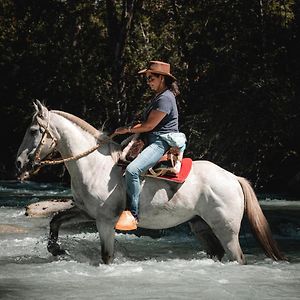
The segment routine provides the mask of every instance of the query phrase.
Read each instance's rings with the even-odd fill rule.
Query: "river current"
[[[60,243],[68,253],[60,257],[53,257],[46,249],[50,217],[34,218],[25,216],[25,206],[38,201],[71,197],[70,190],[64,186],[30,182],[0,181],[0,299],[166,299],[214,299],[218,300],[235,299],[300,299],[300,200],[274,195],[259,195],[259,199],[276,239],[285,255],[289,258],[289,262],[275,262],[266,257],[253,238],[246,221],[243,221],[240,236],[240,241],[248,264],[243,266],[225,260],[220,262],[207,258],[199,243],[191,234],[186,224],[160,232],[155,232],[148,236],[140,236],[117,233],[116,238],[116,248],[114,264],[108,266],[101,263],[99,237],[93,224],[62,227],[60,234]]]

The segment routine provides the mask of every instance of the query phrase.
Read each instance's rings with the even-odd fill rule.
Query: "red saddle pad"
[[[170,175],[172,176],[167,175],[159,176],[154,178],[160,179],[177,182],[178,183],[183,183],[186,179],[190,172],[192,165],[192,159],[188,158],[183,158],[180,172],[176,175]],[[154,176],[147,174],[147,176],[154,177]]]

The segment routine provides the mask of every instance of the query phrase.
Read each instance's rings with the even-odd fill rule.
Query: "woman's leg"
[[[170,147],[167,143],[157,136],[153,137],[151,134],[150,142],[151,144],[144,149],[137,157],[137,158],[128,165],[125,172],[126,188],[130,204],[130,209],[133,215],[137,218],[138,214],[138,210],[140,190],[140,174],[146,171],[150,168],[154,166],[169,148]]]

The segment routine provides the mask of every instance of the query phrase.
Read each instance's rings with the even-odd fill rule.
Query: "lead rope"
[[[66,158],[60,159],[56,159],[40,161],[38,166],[37,169],[30,173],[30,175],[34,175],[38,173],[43,166],[50,165],[55,165],[71,161],[77,160],[90,154],[96,150],[101,146],[106,143],[112,140],[112,138],[117,134],[111,134],[107,139],[100,141],[102,142],[95,145],[95,146],[88,150],[84,152],[77,155]]]
[[[96,150],[101,146],[106,143],[107,143],[112,140],[112,138],[117,134],[111,134],[107,139],[101,140],[101,142],[95,145],[95,146],[88,150],[84,152],[77,155],[66,158],[49,160],[41,161],[40,163],[41,167],[45,165],[55,165],[79,159],[88,155]]]

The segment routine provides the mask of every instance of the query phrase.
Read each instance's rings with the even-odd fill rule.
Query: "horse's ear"
[[[47,116],[48,110],[40,101],[36,99],[35,102],[33,102],[34,107],[36,110],[38,116],[44,118]]]
[[[38,107],[36,103],[34,101],[33,103],[34,108],[36,112],[37,114],[38,112]]]

